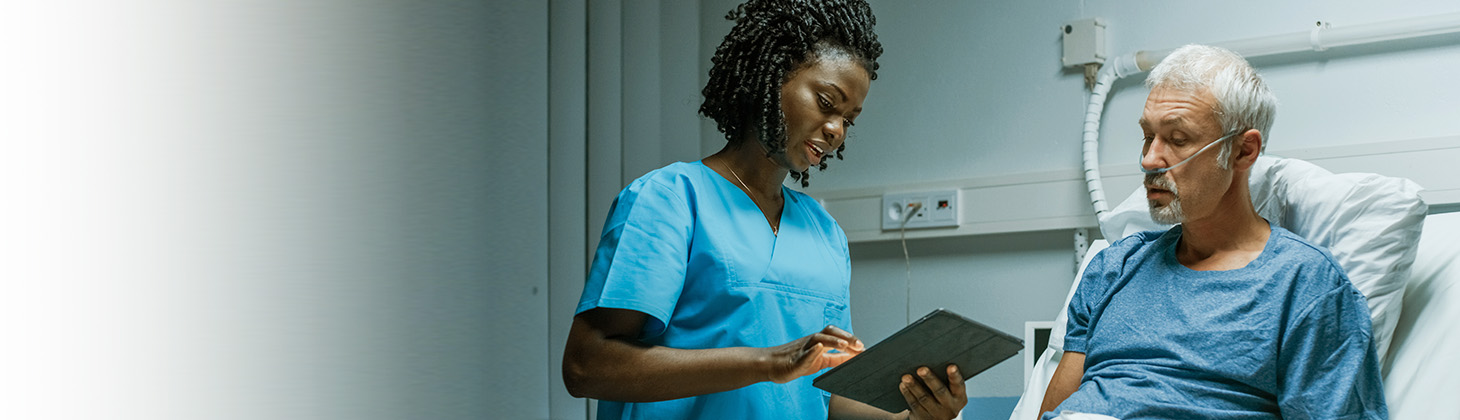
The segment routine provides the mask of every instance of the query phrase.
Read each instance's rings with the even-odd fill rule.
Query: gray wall
[[[1454,1],[1410,1],[1382,4],[1358,1],[1265,2],[1261,1],[1164,3],[1158,8],[1130,2],[871,1],[885,53],[856,129],[847,142],[846,161],[837,162],[806,190],[814,196],[821,192],[1081,168],[1080,139],[1086,95],[1080,71],[1060,67],[1061,42],[1058,28],[1064,21],[1097,16],[1107,21],[1110,53],[1170,48],[1189,43],[1216,42],[1307,30],[1319,19],[1341,26],[1460,11]],[[910,240],[911,288],[900,244],[892,241],[853,244],[853,324],[862,338],[878,341],[902,326],[909,310],[914,319],[935,307],[947,307],[1011,333],[1021,334],[1024,321],[1052,319],[1071,281],[1074,267],[1071,231]],[[1376,47],[1358,47],[1254,60],[1281,101],[1269,151],[1456,135],[1454,96],[1460,96],[1460,84],[1450,80],[1451,69],[1460,64],[1460,37],[1449,36]],[[1104,117],[1102,164],[1136,164],[1137,118],[1146,93],[1138,77],[1118,82]],[[969,391],[975,397],[1014,397],[1022,391],[1022,368],[1015,358],[976,378]],[[722,16],[738,2],[727,0],[702,1],[701,57],[705,63],[731,25]],[[703,151],[713,151],[724,143],[710,124],[702,123]],[[1040,206],[1040,197],[1028,197],[1028,206]],[[1111,197],[1123,197],[1127,192],[1107,192]]]
[[[1061,43],[1058,28],[1064,21],[1095,16],[1107,20],[1110,52],[1171,48],[1189,43],[1214,42],[1309,30],[1318,19],[1342,26],[1460,11],[1452,0],[1416,0],[1378,4],[1363,1],[1233,2],[1177,2],[1156,8],[1136,3],[1071,1],[1022,2],[941,0],[910,3],[872,0],[885,53],[856,131],[848,141],[847,160],[836,165],[811,188],[813,192],[941,180],[1080,168],[1080,134],[1086,96],[1078,70],[1060,68]],[[1256,62],[1282,102],[1270,147],[1280,150],[1455,134],[1449,99],[1460,87],[1443,77],[1460,58],[1460,47],[1451,36],[1384,47],[1341,48]],[[1137,163],[1135,149],[1118,147],[1120,139],[1139,139],[1136,118],[1146,95],[1138,77],[1125,80],[1115,90],[1104,119],[1102,164]],[[727,10],[733,2],[708,0],[703,8],[708,19]],[[705,33],[701,48],[712,49],[729,26],[717,33]]]
[[[157,0],[144,2],[7,2],[0,12],[5,34],[3,154],[6,185],[4,300],[8,352],[5,418],[548,419],[550,383],[548,273],[548,75],[549,3],[543,2],[206,2]]]

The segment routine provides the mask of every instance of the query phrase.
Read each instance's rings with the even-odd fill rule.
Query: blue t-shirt
[[[847,240],[840,227],[815,199],[783,187],[785,202],[777,237],[749,195],[700,162],[671,164],[635,180],[617,196],[609,215],[576,313],[599,307],[635,310],[649,316],[640,339],[647,344],[683,349],[777,346],[816,332],[831,324],[850,332],[849,296],[850,264]],[[812,386],[812,375],[784,384],[764,382],[725,392],[652,403],[599,402],[599,419],[826,419],[829,395]]]
[[[1178,263],[1174,252],[1182,231],[1179,225],[1167,231],[1143,232],[1118,241],[1093,258],[1070,305],[1065,350],[1086,354],[1085,371],[1079,389],[1044,419],[1064,410],[1108,415],[1123,419],[1386,419],[1387,413],[1378,360],[1371,339],[1371,322],[1364,297],[1353,287],[1340,267],[1326,251],[1275,225],[1260,256],[1243,268],[1224,271],[1194,271]]]

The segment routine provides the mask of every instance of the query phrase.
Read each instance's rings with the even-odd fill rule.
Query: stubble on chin
[[[1146,176],[1146,183],[1171,192],[1172,198],[1170,202],[1164,205],[1157,200],[1148,200],[1149,211],[1152,219],[1158,223],[1171,225],[1182,223],[1185,217],[1181,207],[1180,195],[1175,184],[1170,179],[1158,174],[1151,174]]]
[[[1181,209],[1179,200],[1175,199],[1165,205],[1161,205],[1155,200],[1149,200],[1151,218],[1158,223],[1172,225],[1180,223],[1184,221],[1184,215]]]

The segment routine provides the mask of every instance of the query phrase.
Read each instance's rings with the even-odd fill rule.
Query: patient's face
[[[1215,98],[1207,90],[1193,92],[1157,87],[1149,95],[1139,123],[1144,133],[1144,156],[1140,164],[1147,169],[1168,168],[1193,155],[1204,146],[1222,136],[1223,132],[1214,112]],[[1153,220],[1161,223],[1174,224],[1212,216],[1217,204],[1230,186],[1233,174],[1230,170],[1223,170],[1218,166],[1217,153],[1207,152],[1188,163],[1162,174],[1147,175],[1144,183]]]

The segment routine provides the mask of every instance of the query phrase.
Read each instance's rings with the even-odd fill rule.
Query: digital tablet
[[[865,403],[894,414],[909,408],[899,389],[902,374],[916,375],[914,370],[925,365],[946,384],[946,366],[951,363],[956,365],[965,380],[1017,354],[1023,347],[1022,340],[977,322],[940,308],[921,318],[856,356],[814,379],[813,385],[828,392]]]

